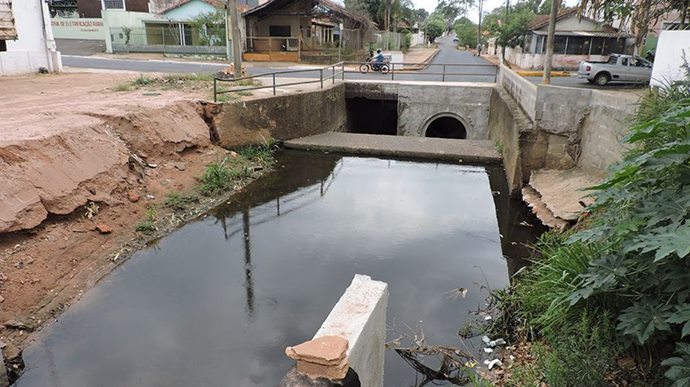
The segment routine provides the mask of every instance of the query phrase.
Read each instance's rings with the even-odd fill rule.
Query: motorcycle
[[[389,65],[389,61],[385,59],[383,62],[377,62],[373,56],[365,63],[361,64],[359,69],[362,74],[366,73],[370,71],[379,72],[383,74],[387,74],[390,69]]]

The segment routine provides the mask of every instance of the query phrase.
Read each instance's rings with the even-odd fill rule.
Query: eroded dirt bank
[[[52,318],[150,237],[136,232],[134,227],[145,217],[151,217],[151,208],[157,205],[155,217],[163,227],[175,227],[185,218],[191,217],[223,198],[203,199],[196,208],[181,215],[159,207],[170,191],[190,191],[208,163],[225,158],[229,152],[211,143],[209,116],[216,107],[199,101],[206,91],[178,90],[115,92],[110,88],[137,76],[122,74],[69,74],[65,75],[8,78],[0,80],[2,91],[0,98],[5,118],[0,123],[0,274],[0,345],[7,359],[18,356],[30,338],[30,333]]]

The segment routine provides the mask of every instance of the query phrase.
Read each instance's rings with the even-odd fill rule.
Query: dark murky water
[[[357,272],[390,283],[389,324],[402,331],[423,321],[428,343],[457,345],[457,330],[468,314],[485,300],[478,286],[502,287],[507,283],[510,263],[502,255],[500,228],[506,255],[519,254],[511,240],[530,237],[532,231],[514,227],[520,219],[503,192],[494,204],[492,190],[503,190],[501,170],[462,166],[288,152],[282,154],[280,171],[255,182],[235,203],[220,208],[201,221],[191,223],[131,258],[46,329],[24,353],[26,371],[15,386],[66,387],[93,386],[275,386],[292,364],[283,353],[285,347],[311,338]],[[393,351],[386,354],[386,386],[413,386],[416,374]],[[452,298],[446,293],[457,287],[470,288],[467,298]]]

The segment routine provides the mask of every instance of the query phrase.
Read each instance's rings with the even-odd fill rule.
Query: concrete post
[[[280,384],[281,387],[352,386],[383,387],[383,381],[388,290],[386,283],[372,280],[367,275],[355,275],[352,282],[326,319],[312,340],[294,347],[288,347],[286,353],[297,362],[297,367],[289,372]]]

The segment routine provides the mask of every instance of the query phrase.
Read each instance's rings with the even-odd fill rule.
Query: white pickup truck
[[[651,80],[652,63],[640,57],[629,55],[611,54],[607,62],[592,62],[584,61],[579,64],[578,78],[586,80],[591,83],[603,86],[610,82],[639,83],[647,83]]]

